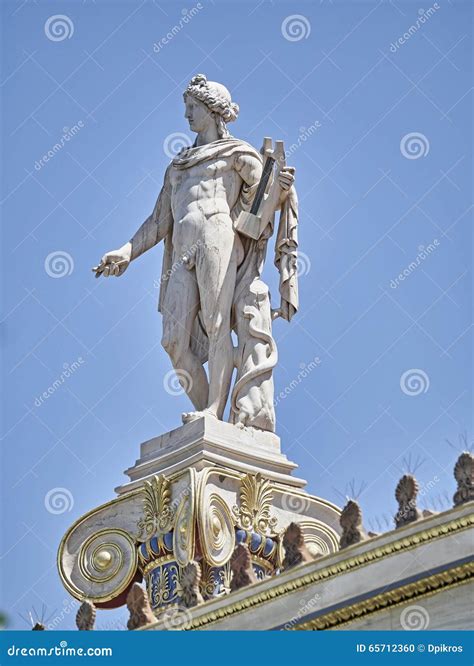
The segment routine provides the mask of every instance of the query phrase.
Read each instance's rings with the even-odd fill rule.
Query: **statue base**
[[[125,474],[130,477],[130,482],[116,488],[116,492],[120,495],[140,486],[149,477],[156,474],[170,475],[191,468],[199,471],[211,466],[220,466],[241,473],[253,473],[260,472],[268,479],[297,488],[303,488],[307,481],[290,476],[298,466],[281,453],[280,439],[276,434],[251,428],[243,428],[208,417],[203,417],[141,444],[140,455],[134,466],[126,470]]]
[[[279,573],[284,557],[282,539],[284,531],[290,522],[297,522],[301,526],[308,549],[314,556],[330,554],[338,550],[339,508],[304,491],[305,481],[291,475],[297,466],[281,453],[279,437],[271,433],[237,426],[205,417],[141,444],[140,459],[126,473],[130,480],[116,489],[118,497],[86,514],[71,527],[62,540],[58,555],[58,567],[64,585],[73,596],[79,599],[89,598],[97,607],[114,607],[122,605],[133,582],[144,578],[152,607],[156,611],[181,602],[181,580],[184,567],[192,560],[199,562],[201,569],[201,593],[205,600],[228,593],[230,589],[230,559],[236,545],[243,542],[248,545],[254,570],[259,580]]]

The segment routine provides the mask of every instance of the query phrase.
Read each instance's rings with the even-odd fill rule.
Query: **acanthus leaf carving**
[[[173,525],[174,516],[175,512],[171,504],[171,488],[170,481],[163,475],[154,475],[150,481],[145,481],[143,489],[143,517],[138,523],[139,532],[138,539],[145,533],[145,538],[150,538],[155,535],[160,536],[170,531]]]
[[[240,506],[233,506],[233,513],[239,527],[245,530],[254,531],[264,536],[268,531],[273,532],[277,522],[276,517],[271,517],[271,509],[273,498],[273,492],[270,480],[262,478],[261,473],[251,474],[250,473],[241,478],[240,497]]]

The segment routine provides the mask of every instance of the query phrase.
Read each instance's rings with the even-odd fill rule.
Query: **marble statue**
[[[230,135],[226,124],[237,119],[239,110],[226,87],[199,74],[191,79],[184,93],[185,115],[191,129],[197,135],[193,145],[182,150],[170,163],[165,173],[163,186],[153,211],[131,239],[118,250],[107,252],[94,270],[97,276],[121,276],[131,262],[163,240],[165,245],[158,310],[164,315],[162,344],[169,355],[174,369],[196,410],[182,415],[185,423],[207,415],[222,420],[231,387],[234,368],[236,375],[230,398],[230,423],[274,432],[275,424],[272,372],[277,360],[277,350],[272,334],[272,321],[279,316],[289,322],[298,307],[296,254],[298,205],[294,184],[294,168],[285,165],[283,144],[266,139],[260,153],[247,143]],[[280,307],[272,310],[268,287],[261,279],[268,241],[273,234],[275,211],[280,212],[275,244],[274,262],[279,272]],[[232,331],[237,337],[237,347],[233,346]]]

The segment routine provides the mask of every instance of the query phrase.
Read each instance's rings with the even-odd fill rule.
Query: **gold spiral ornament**
[[[235,542],[234,521],[229,507],[219,495],[212,493],[204,502],[202,507],[200,524],[201,542],[205,558],[207,562],[214,566],[223,566],[230,558],[235,546]]]
[[[59,565],[61,578],[69,592],[78,599],[86,598],[95,603],[104,603],[113,599],[121,594],[131,583],[136,573],[138,561],[136,546],[131,536],[125,530],[109,528],[93,533],[80,546],[77,559],[78,565],[71,568],[67,567],[67,558],[60,556]]]

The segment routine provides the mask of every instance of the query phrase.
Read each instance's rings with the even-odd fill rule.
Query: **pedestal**
[[[239,427],[210,418],[202,418],[141,444],[139,460],[125,472],[130,480],[116,489],[118,497],[86,514],[71,527],[62,540],[58,555],[58,566],[63,583],[71,594],[80,600],[86,597],[100,607],[115,607],[122,604],[132,583],[144,577],[152,606],[156,610],[180,602],[182,570],[190,560],[199,561],[202,570],[201,593],[206,600],[229,592],[231,574],[229,561],[236,544],[243,541],[248,544],[255,573],[261,579],[272,576],[280,570],[283,559],[282,535],[287,525],[293,521],[301,525],[308,548],[314,554],[328,555],[338,549],[339,509],[330,503],[304,492],[305,481],[292,475],[297,466],[281,453],[279,437],[271,433]]]

